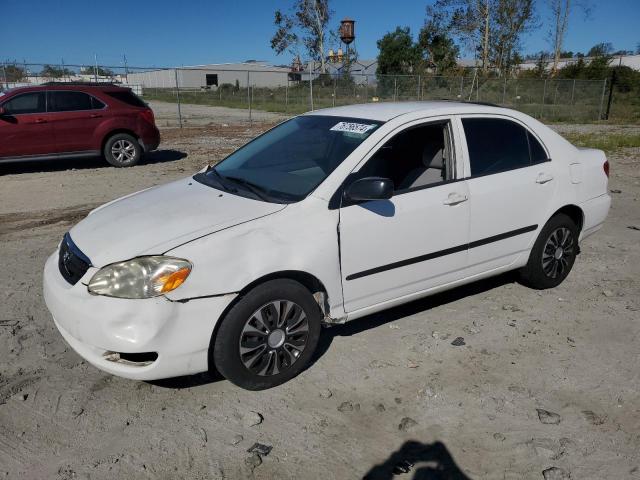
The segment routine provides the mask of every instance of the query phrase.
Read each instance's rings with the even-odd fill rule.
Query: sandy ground
[[[198,126],[224,124],[231,124],[255,122],[277,121],[286,118],[284,115],[258,110],[252,110],[250,114],[249,110],[241,109],[191,104],[180,104],[180,110],[183,126]],[[179,125],[178,104],[165,102],[154,101],[150,101],[149,104],[154,111],[157,124],[160,128],[167,127],[175,127]]]
[[[4,274],[0,295],[0,475],[10,479],[221,478],[360,478],[369,473],[371,478],[404,478],[537,479],[627,479],[640,478],[640,230],[640,208],[640,149],[628,149],[611,157],[613,207],[604,229],[586,242],[570,277],[557,289],[539,292],[518,285],[509,274],[323,331],[321,349],[311,367],[292,382],[265,392],[242,391],[228,382],[206,375],[148,383],[112,377],[87,364],[64,343],[54,326],[41,298],[41,273],[44,261],[70,226],[94,206],[124,194],[191,174],[209,161],[215,161],[267,126],[231,124],[200,129],[164,130],[162,148],[144,164],[130,169],[114,169],[97,160],[0,165],[0,251]],[[247,452],[256,442],[273,447],[267,455]],[[598,126],[557,127],[598,131]],[[455,338],[464,337],[464,346],[451,345]]]

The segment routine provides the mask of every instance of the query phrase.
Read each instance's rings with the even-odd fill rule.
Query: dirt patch
[[[603,230],[584,242],[573,272],[559,288],[546,291],[527,290],[508,275],[487,280],[323,331],[319,353],[310,368],[290,383],[264,392],[246,392],[214,376],[202,375],[151,383],[130,381],[105,374],[83,361],[60,337],[42,300],[42,265],[71,225],[95,206],[134,191],[190,175],[209,162],[215,162],[269,125],[236,125],[164,130],[161,150],[142,165],[127,169],[112,169],[99,160],[0,166],[0,256],[3,260],[3,281],[0,290],[0,478],[29,479],[193,478],[198,479],[247,478],[386,478],[443,477],[460,478],[539,479],[561,471],[575,479],[636,478],[640,471],[639,351],[640,339],[640,231],[628,227],[640,227],[640,149],[623,149],[610,156],[613,206]],[[247,417],[258,414],[262,422],[247,422]]]

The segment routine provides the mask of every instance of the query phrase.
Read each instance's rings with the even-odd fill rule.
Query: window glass
[[[92,96],[91,99],[91,100],[92,109],[101,109],[105,107],[105,105],[103,102]]]
[[[104,92],[109,96],[126,104],[137,107],[147,107],[147,104],[131,91],[126,91],[118,91]]]
[[[422,126],[410,128],[396,135],[382,146],[367,162],[358,172],[357,177],[362,178],[372,176],[377,176],[392,179],[396,191],[402,191],[441,182],[450,178],[447,168],[445,141],[445,124],[431,124]]]
[[[521,126],[509,120],[490,118],[466,118],[462,120],[467,142],[472,176],[484,175],[529,166],[530,162],[529,143],[527,137],[527,131]]]
[[[48,110],[54,112],[77,111],[88,110],[92,110],[92,103],[91,96],[83,92],[67,91],[53,91],[49,93],[49,106]]]
[[[543,162],[548,160],[547,154],[542,146],[534,136],[529,132],[527,132],[529,142],[530,154],[532,163],[538,163]]]
[[[2,105],[8,115],[36,113],[44,113],[46,110],[45,92],[33,92],[19,95],[9,100]]]
[[[332,116],[303,115],[283,123],[239,149],[206,173],[196,175],[195,180],[214,186],[222,184],[233,190],[241,189],[260,192],[262,196],[270,201],[290,202],[302,199],[314,189],[357,147],[382,124],[376,121]]]
[[[216,74],[206,74],[206,85],[209,86],[218,86],[218,75]]]

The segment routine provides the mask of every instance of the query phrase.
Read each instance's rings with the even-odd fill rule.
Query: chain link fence
[[[150,104],[161,127],[181,127],[236,122],[268,121],[323,108],[361,103],[402,101],[450,100],[484,102],[516,109],[545,121],[585,122],[604,119],[609,85],[608,80],[581,80],[514,78],[483,78],[473,71],[464,76],[383,75],[347,73],[293,72],[288,68],[268,67],[261,64],[242,64],[248,69],[238,69],[236,65],[219,65],[203,67],[165,68],[148,68],[113,66],[23,64],[3,64],[0,79],[4,88],[55,82],[83,81],[90,82],[110,82],[128,86]]]

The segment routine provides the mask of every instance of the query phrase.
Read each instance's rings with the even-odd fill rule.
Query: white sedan
[[[505,271],[519,270],[523,283],[539,289],[556,287],[567,277],[579,252],[579,242],[602,226],[611,204],[607,189],[609,165],[602,150],[578,149],[537,120],[517,111],[484,105],[448,102],[423,102],[356,105],[316,111],[285,121],[233,153],[223,161],[190,177],[130,195],[97,208],[69,231],[43,270],[45,301],[63,338],[82,356],[98,368],[123,377],[146,380],[191,374],[215,368],[233,383],[248,389],[264,389],[286,382],[304,369],[315,351],[323,324],[341,323]]]

